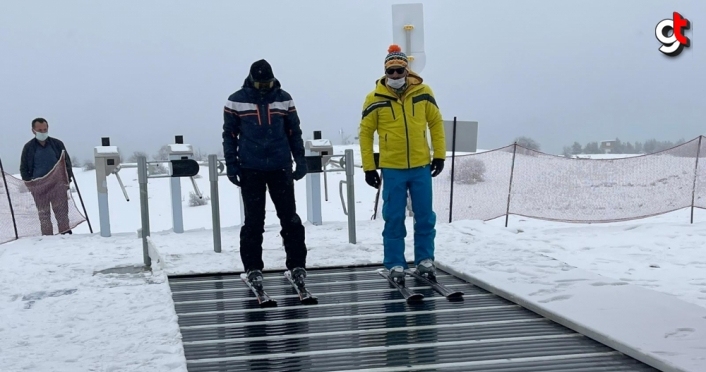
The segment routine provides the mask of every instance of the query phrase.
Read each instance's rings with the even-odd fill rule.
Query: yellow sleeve
[[[363,106],[362,117],[359,128],[359,138],[360,148],[363,166],[364,171],[372,170],[376,169],[374,161],[374,150],[373,146],[374,142],[374,135],[378,127],[378,114],[377,110],[370,110],[370,106],[375,100],[372,93],[365,97],[366,98]]]
[[[438,107],[431,88],[427,86],[427,90],[432,99],[428,100],[426,103],[426,118],[430,132],[433,151],[433,158],[444,159],[446,158],[446,146],[444,125],[442,115]]]

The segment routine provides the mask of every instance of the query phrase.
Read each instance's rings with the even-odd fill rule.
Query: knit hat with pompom
[[[401,67],[408,68],[408,58],[405,53],[402,52],[400,47],[396,44],[392,44],[388,49],[388,54],[385,59],[385,69],[393,67]]]

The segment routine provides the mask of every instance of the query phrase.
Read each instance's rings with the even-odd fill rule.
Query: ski
[[[437,292],[445,297],[450,300],[458,300],[463,298],[464,293],[461,291],[456,291],[438,282],[434,276],[428,277],[421,275],[414,269],[406,269],[405,272],[409,275],[429,285]]]
[[[289,270],[288,270],[283,274],[288,280],[297,293],[302,304],[307,305],[318,304],[318,299],[307,289],[305,285],[298,286],[294,281]]]
[[[277,302],[268,295],[263,288],[257,288],[247,279],[247,275],[242,272],[240,276],[243,281],[251,290],[256,296],[259,303],[261,307],[277,307]]]
[[[416,302],[420,301],[424,298],[423,294],[416,292],[410,289],[405,286],[404,282],[400,283],[396,281],[389,277],[388,271],[384,269],[381,269],[377,271],[379,274],[388,280],[388,282],[398,289],[408,303]]]

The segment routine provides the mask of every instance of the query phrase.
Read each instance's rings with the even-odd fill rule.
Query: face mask
[[[404,85],[406,82],[406,78],[392,79],[388,78],[387,81],[387,85],[394,89],[399,89],[404,86]]]
[[[40,141],[45,141],[48,139],[49,135],[50,134],[46,133],[36,132],[35,135],[36,139]]]

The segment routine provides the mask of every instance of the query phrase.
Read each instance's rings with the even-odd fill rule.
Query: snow
[[[167,275],[195,273],[238,272],[243,268],[238,254],[240,205],[237,188],[220,176],[219,185],[223,253],[214,253],[210,205],[189,208],[189,192],[193,191],[190,180],[181,180],[185,233],[172,233],[169,179],[157,178],[149,180],[151,238],[150,243],[153,271],[143,271],[143,246],[136,233],[140,225],[139,192],[135,168],[126,168],[119,171],[131,200],[127,203],[114,176],[108,177],[112,237],[101,237],[96,229],[91,235],[86,222],[74,230],[74,235],[26,238],[0,245],[0,371],[187,371]],[[706,211],[697,210],[691,225],[689,209],[645,219],[606,224],[567,224],[510,216],[507,229],[502,218],[486,222],[465,220],[447,224],[440,217],[437,227],[436,254],[439,265],[542,314],[550,316],[632,356],[637,356],[667,370],[703,371],[706,364],[706,250],[702,249],[706,236]],[[308,264],[310,268],[382,262],[382,220],[370,220],[376,191],[365,184],[363,172],[356,171],[357,244],[349,244],[346,219],[337,190],[339,181],[345,179],[344,172],[328,173],[329,200],[322,203],[324,225],[317,226],[307,223]],[[268,201],[263,257],[268,270],[284,270],[285,258],[273,205]],[[94,230],[99,227],[94,171],[74,170]],[[299,214],[306,220],[306,193],[304,180],[296,183]],[[203,167],[196,181],[205,198],[211,195],[207,169]],[[412,260],[412,221],[408,219],[407,257]],[[335,146],[335,154],[342,154],[345,148],[353,148],[360,163],[358,146]]]
[[[193,156],[193,150],[192,145],[188,144],[168,144],[171,153],[176,154],[192,154]]]
[[[311,147],[329,147],[333,146],[330,140],[326,139],[319,139],[317,140],[307,140],[307,142],[309,142]]]
[[[546,228],[536,221],[511,220],[510,227],[520,224],[521,228],[498,229],[482,222],[462,221],[454,224],[463,235],[445,234],[446,239],[439,242],[447,248],[444,257],[454,257],[454,261],[439,260],[443,268],[467,278],[483,288],[500,294],[542,315],[549,316],[564,325],[577,330],[620,351],[637,358],[644,354],[657,367],[666,370],[703,371],[706,363],[706,297],[703,254],[692,255],[696,247],[686,235],[682,247],[677,238],[677,226],[689,227],[688,223],[672,222],[670,217],[689,217],[685,212],[635,222],[625,222],[612,225]],[[658,233],[664,226],[673,231],[668,237]],[[669,257],[673,254],[681,255],[682,262]],[[663,247],[670,247],[670,253],[665,255]],[[671,244],[665,245],[665,238],[672,239]],[[694,234],[704,240],[703,232]]]
[[[104,158],[106,154],[107,155],[111,156],[114,155],[119,155],[119,150],[117,146],[98,146],[94,148],[94,153],[103,155]]]

